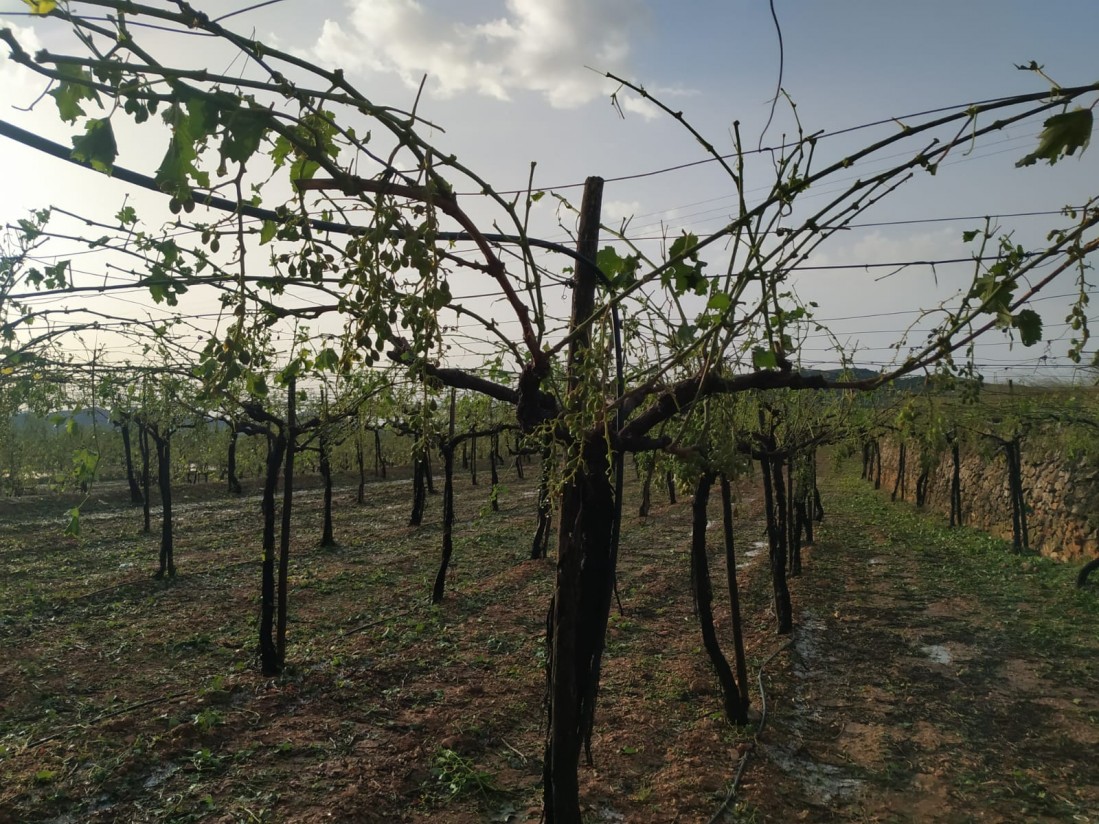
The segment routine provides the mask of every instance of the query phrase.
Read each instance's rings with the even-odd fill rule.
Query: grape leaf
[[[775,352],[769,349],[761,347],[754,347],[752,351],[752,359],[754,368],[761,370],[774,369],[778,367],[778,360]]]
[[[1078,148],[1083,153],[1089,143],[1093,126],[1093,115],[1090,109],[1078,108],[1072,111],[1054,115],[1045,121],[1044,128],[1039,137],[1039,148],[1016,162],[1016,166],[1021,167],[1033,165],[1043,159],[1053,165],[1064,156],[1072,156]]]
[[[78,117],[84,116],[85,112],[80,104],[84,100],[98,101],[99,97],[96,91],[88,85],[92,82],[91,74],[79,67],[67,64],[63,64],[58,67],[58,72],[63,76],[57,87],[49,92],[50,96],[54,98],[61,118],[64,122],[75,123]]]
[[[1024,309],[1016,314],[1012,320],[1012,325],[1020,332],[1020,339],[1024,346],[1029,347],[1042,340],[1042,320],[1038,313],[1030,309]]]
[[[113,167],[113,162],[117,155],[117,145],[109,118],[87,120],[85,134],[76,136],[72,139],[73,147],[71,154],[74,159],[89,164],[95,169],[109,174]]]
[[[265,245],[274,239],[278,228],[276,222],[272,220],[264,220],[261,227],[260,234],[260,244]]]

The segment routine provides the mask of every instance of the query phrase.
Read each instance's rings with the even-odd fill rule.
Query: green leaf
[[[274,164],[276,169],[281,168],[294,151],[294,147],[288,139],[281,135],[275,139],[274,145],[269,154]]]
[[[64,531],[64,535],[71,537],[79,537],[80,533],[80,509],[77,507],[68,511],[70,518],[69,522]]]
[[[730,296],[724,292],[715,292],[709,299],[707,303],[707,308],[714,310],[720,313],[726,312],[730,307],[732,302]]]
[[[113,167],[113,162],[117,155],[117,145],[109,117],[87,120],[85,134],[72,138],[73,148],[71,155],[75,159],[89,164],[95,169],[109,174]]]
[[[1089,143],[1093,127],[1093,115],[1090,109],[1078,108],[1072,111],[1054,115],[1045,121],[1044,128],[1039,137],[1039,145],[1037,150],[1027,155],[1016,163],[1017,167],[1030,166],[1041,160],[1047,160],[1051,166],[1065,156],[1072,156],[1078,148],[1083,153]]]
[[[85,100],[99,101],[99,97],[96,91],[88,85],[93,82],[92,75],[78,66],[67,64],[60,64],[58,71],[62,78],[57,87],[48,93],[54,98],[61,118],[64,122],[74,123],[78,117],[82,117],[85,113],[80,103]]]
[[[265,378],[261,375],[249,373],[246,378],[246,389],[248,393],[254,397],[261,399],[266,398],[268,394],[268,388]]]
[[[218,102],[202,95],[191,95],[184,100],[184,105],[174,104],[163,114],[164,123],[171,129],[172,134],[166,154],[156,172],[155,179],[161,190],[184,202],[191,201],[192,183],[202,188],[209,187],[209,173],[199,169],[196,164],[201,150],[205,147],[207,139],[216,131],[220,111]]]
[[[698,244],[697,235],[685,233],[674,241],[669,251],[669,260],[676,261],[661,274],[662,285],[673,288],[676,293],[681,295],[691,291],[698,295],[704,295],[708,288],[708,282],[702,271],[706,263],[699,260],[695,248]]]
[[[290,174],[291,181],[307,180],[312,178],[320,168],[319,163],[311,160],[307,157],[303,155],[292,164]]]
[[[245,163],[257,151],[265,136],[270,118],[268,114],[247,108],[241,108],[228,116],[224,138],[220,147],[222,161],[228,160],[239,163]]]
[[[216,132],[221,109],[217,101],[204,95],[191,95],[185,99],[184,104],[186,111],[186,116],[177,108],[174,113],[177,118],[175,125],[175,130],[177,135],[181,134],[191,141],[198,143],[202,142]]]
[[[697,331],[698,327],[693,324],[684,323],[677,329],[676,336],[679,343],[686,345],[691,343]]]
[[[596,254],[596,265],[607,278],[609,286],[616,290],[631,286],[635,281],[640,261],[637,255],[622,257],[612,246],[606,246]]]
[[[1042,320],[1038,313],[1030,309],[1024,309],[1016,314],[1011,323],[1020,333],[1020,339],[1024,346],[1029,347],[1042,340]]]
[[[595,262],[598,267],[609,279],[613,280],[619,273],[622,269],[625,261],[618,253],[617,250],[610,246],[606,246],[598,251]]]
[[[969,230],[963,232],[963,242],[967,243],[971,242],[980,234],[980,230]]]
[[[193,145],[172,136],[167,151],[155,174],[155,180],[162,191],[181,199],[189,199],[191,191],[189,180],[191,175],[197,171],[194,165],[197,156]]]
[[[686,255],[698,244],[698,240],[697,236],[691,233],[685,233],[674,241],[670,249],[669,254],[669,258],[675,258]]]
[[[777,368],[778,364],[776,355],[772,350],[761,347],[754,347],[752,353],[753,366],[757,369],[764,370]]]
[[[317,369],[331,371],[337,371],[339,364],[339,355],[335,350],[326,347],[316,357],[314,364]]]
[[[277,225],[275,221],[269,220],[264,220],[261,227],[260,236],[260,244],[264,245],[270,242],[275,237],[277,229]]]

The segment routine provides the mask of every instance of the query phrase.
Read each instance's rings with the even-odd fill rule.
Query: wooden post
[[[589,530],[587,521],[606,520],[606,511],[594,511],[614,495],[606,475],[606,455],[599,460],[589,439],[581,435],[569,458],[580,462],[580,468],[562,492],[556,589],[552,606],[550,633],[548,727],[544,769],[544,808],[546,824],[581,824],[578,780],[579,752],[590,727],[610,600],[610,582],[595,580],[609,568],[610,533],[599,547],[601,530],[595,523]],[[584,260],[579,260],[574,272],[571,330],[575,333],[568,350],[568,404],[575,404],[581,391],[585,363],[591,348],[591,331],[580,326],[594,314],[598,271]],[[577,250],[588,261],[597,255],[603,179],[591,176],[586,181],[580,213]],[[606,606],[601,602],[606,588]]]
[[[286,430],[286,452],[285,456],[283,502],[281,521],[280,546],[278,568],[278,600],[276,634],[276,646],[278,663],[281,670],[285,663],[285,652],[288,600],[288,571],[291,525],[291,515],[293,492],[294,456],[296,449],[296,379],[291,376],[288,387],[288,396]]]

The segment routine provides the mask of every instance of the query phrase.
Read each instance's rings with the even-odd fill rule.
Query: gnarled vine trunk
[[[239,437],[239,428],[234,420],[230,425],[229,441],[227,453],[227,483],[230,494],[242,494],[242,486],[239,479],[237,471],[237,452]]]
[[[692,507],[691,574],[691,590],[705,650],[717,676],[726,717],[729,722],[738,725],[746,723],[747,717],[741,690],[721,649],[714,624],[712,608],[713,594],[709,571],[706,544],[707,513],[710,491],[714,477],[713,473],[707,472],[701,475],[697,483]]]
[[[263,525],[263,558],[261,570],[261,612],[259,630],[259,648],[261,669],[264,675],[278,675],[281,671],[281,663],[279,659],[274,632],[277,605],[275,568],[276,564],[276,497],[278,478],[282,467],[286,444],[285,436],[280,432],[269,434],[262,503]]]
[[[155,577],[162,578],[166,573],[168,577],[174,577],[176,573],[174,562],[172,493],[171,474],[171,431],[162,433],[154,426],[149,426],[147,431],[153,440],[157,456],[158,468],[158,478],[162,507],[162,524],[159,557],[159,568]]]
[[[130,494],[130,502],[134,505],[144,504],[145,499],[137,480],[133,463],[130,424],[128,419],[119,425],[123,448],[127,482]]]
[[[785,530],[783,526],[785,514],[785,502],[782,494],[783,484],[781,471],[769,455],[764,453],[760,458],[763,479],[766,521],[769,549],[769,557],[775,608],[779,634],[786,634],[792,631],[793,625],[791,600],[786,575],[787,554],[785,543]],[[767,439],[767,446],[773,446],[773,439]]]
[[[548,622],[548,644],[549,720],[544,769],[544,799],[547,824],[580,824],[577,772],[581,747],[590,745],[601,661],[613,588],[612,544],[614,495],[608,475],[610,467],[602,432],[585,438],[580,466],[564,493],[558,549],[557,581]]]
[[[333,528],[332,506],[333,492],[333,476],[331,464],[331,451],[328,436],[322,432],[319,437],[319,468],[323,483],[323,518],[322,535],[320,541],[320,547],[332,547],[336,545]]]

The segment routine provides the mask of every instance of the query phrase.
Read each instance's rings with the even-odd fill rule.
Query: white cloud
[[[640,211],[641,205],[639,201],[635,200],[629,201],[612,200],[603,202],[602,207],[603,221],[612,224],[617,224],[624,220],[629,220]]]
[[[453,19],[455,4],[430,3],[425,0],[349,0],[346,20],[327,20],[314,50],[317,59],[349,69],[394,73],[414,87],[426,73],[435,93],[442,97],[471,92],[503,100],[524,91],[543,95],[553,107],[571,109],[607,93],[611,83],[586,67],[617,72],[628,71],[631,37],[646,17],[640,0],[506,0],[500,15],[473,22]]]
[[[0,48],[0,97],[16,105],[28,105],[40,94],[46,83],[43,78],[11,59],[7,46]],[[11,29],[14,36],[26,52],[32,55],[42,48],[41,42],[33,29],[8,23],[7,27]]]

